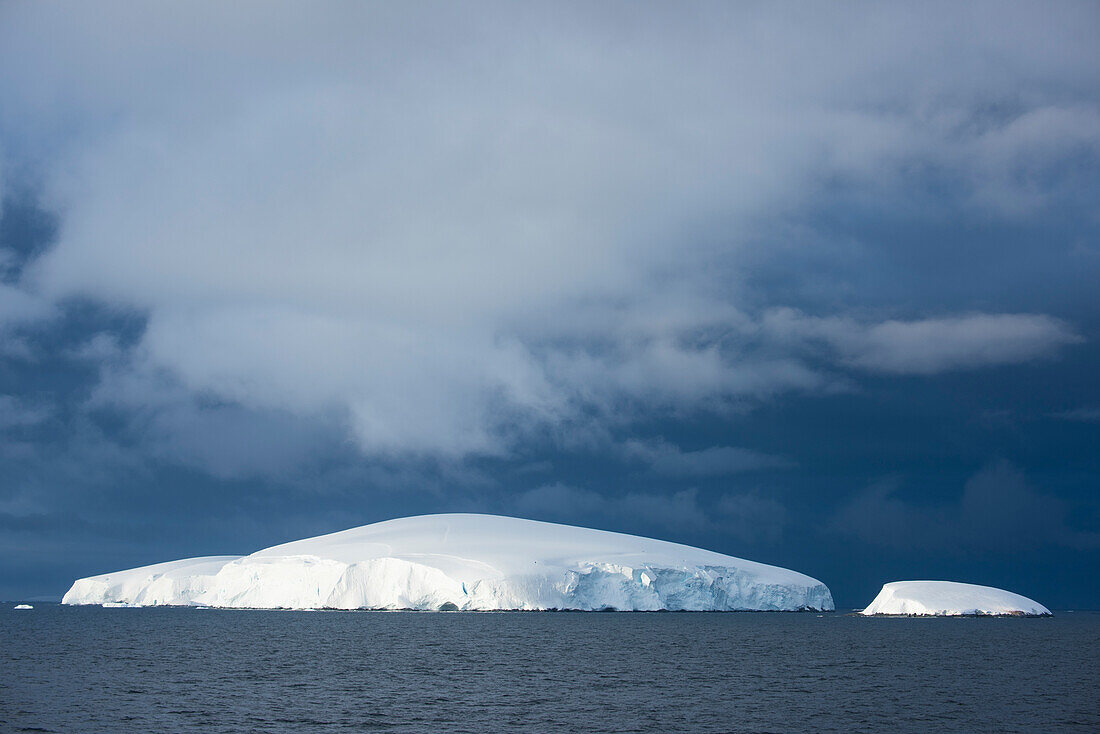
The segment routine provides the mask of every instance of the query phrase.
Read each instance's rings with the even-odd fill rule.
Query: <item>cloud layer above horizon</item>
[[[839,389],[854,371],[926,374],[1047,358],[1080,338],[1071,325],[1045,314],[970,312],[929,317],[912,307],[855,317],[840,306],[825,316],[801,317],[746,286],[754,239],[797,225],[807,205],[839,186],[859,197],[890,189],[899,208],[922,205],[906,192],[917,176],[956,185],[960,200],[939,203],[925,216],[944,216],[950,207],[1011,220],[1075,196],[1035,182],[1068,161],[1100,154],[1100,110],[1080,102],[1079,90],[1099,81],[1089,34],[1066,38],[1066,18],[990,19],[977,7],[937,20],[932,13],[868,6],[792,19],[790,9],[699,7],[693,12],[654,11],[627,23],[606,8],[557,13],[503,6],[476,18],[442,5],[398,13],[383,6],[352,6],[346,28],[311,9],[282,6],[259,23],[244,7],[209,7],[201,22],[182,6],[138,9],[121,5],[82,13],[50,6],[7,10],[4,67],[21,70],[4,81],[5,180],[33,167],[46,202],[61,218],[56,244],[5,288],[5,322],[48,317],[66,299],[87,298],[147,315],[147,328],[132,349],[113,355],[97,401],[158,403],[165,393],[154,381],[253,410],[341,420],[366,454],[503,455],[532,431],[603,430],[637,411],[688,411],[765,399],[783,392]]]

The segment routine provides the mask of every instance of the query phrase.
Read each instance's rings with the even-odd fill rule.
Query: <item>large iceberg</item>
[[[396,519],[267,548],[247,556],[212,556],[169,562],[77,580],[63,598],[64,604],[189,605],[242,608],[342,609],[585,610],[833,610],[832,594],[822,582],[797,572],[679,544],[618,533],[507,517],[475,514],[442,514]]]
[[[992,616],[1044,616],[1052,614],[1046,607],[1030,599],[1015,593],[992,587],[948,581],[900,581],[885,584],[880,592],[868,607],[860,613],[864,615],[955,616],[971,615]]]

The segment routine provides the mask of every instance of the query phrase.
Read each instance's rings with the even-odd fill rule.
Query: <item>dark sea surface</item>
[[[931,619],[861,618],[839,613],[488,613],[279,612],[167,608],[109,609],[36,603],[33,611],[13,611],[12,604],[0,604],[0,730],[67,732],[253,732],[350,731],[437,732],[555,731],[674,732],[780,731],[1100,731],[1100,612],[1059,613],[1052,619],[988,618]]]

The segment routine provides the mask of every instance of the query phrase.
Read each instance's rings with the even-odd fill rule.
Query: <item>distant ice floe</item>
[[[953,616],[973,615],[992,616],[1047,616],[1051,614],[1046,607],[1030,599],[1015,593],[992,587],[948,581],[899,581],[885,584],[879,594],[861,614],[866,615]]]
[[[26,604],[16,604],[13,609],[16,610],[33,610],[33,606]]]
[[[830,589],[819,581],[801,573],[675,543],[624,534],[500,516],[472,514],[444,514],[395,519],[280,545],[245,556],[212,556],[180,560],[79,579],[65,595],[62,603],[136,606],[183,605],[226,608],[484,610],[612,609],[621,610],[834,610]]]

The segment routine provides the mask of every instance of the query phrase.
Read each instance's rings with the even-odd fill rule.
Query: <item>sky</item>
[[[884,582],[923,577],[1006,587],[1056,609],[1100,607],[1100,7],[1093,3],[261,3],[0,4],[0,405],[0,599],[57,599],[77,577],[193,555],[234,554],[393,517],[439,512],[496,513],[647,535],[796,569],[825,581],[841,609],[866,606]]]

